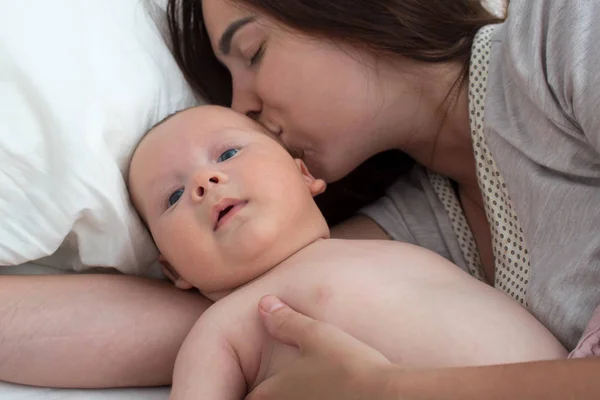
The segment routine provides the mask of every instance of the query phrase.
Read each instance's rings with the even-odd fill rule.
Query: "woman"
[[[443,205],[459,253],[448,251],[452,259],[473,275],[499,288],[529,309],[570,349],[575,349],[600,301],[600,158],[600,119],[596,110],[600,100],[600,77],[595,73],[600,29],[592,17],[600,12],[600,2],[540,1],[512,1],[507,22],[500,25],[475,1],[410,0],[318,1],[215,0],[169,2],[170,24],[175,53],[186,76],[202,95],[254,117],[291,147],[304,151],[304,160],[315,174],[331,182],[342,178],[370,157],[388,150],[401,150],[425,168],[412,171],[427,199],[416,214]],[[377,373],[379,365],[352,370],[350,361],[369,366],[369,356],[349,345],[335,350],[320,332],[341,336],[335,329],[308,322],[279,303],[273,307],[261,305],[266,322],[275,336],[298,345],[306,352],[303,360],[259,388],[252,398],[289,398],[294,383],[312,371],[339,371],[338,378],[320,382],[314,373],[312,384],[302,383],[298,393],[310,398],[346,398],[342,388],[353,386],[352,391],[375,399],[375,388],[394,387],[395,398],[410,394],[414,398],[443,395],[464,398],[466,389],[476,399],[489,394],[508,397],[545,393],[562,398],[575,393],[575,382],[600,371],[600,361],[546,363],[465,370]],[[339,236],[401,237],[405,184],[390,186],[385,198],[362,212],[366,217],[357,217],[336,229]],[[570,384],[561,389],[558,376],[567,372]],[[447,238],[447,231],[439,229],[440,242]],[[320,357],[323,352],[337,357]]]

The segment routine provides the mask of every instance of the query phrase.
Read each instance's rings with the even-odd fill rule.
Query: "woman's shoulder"
[[[509,7],[507,20],[496,31],[492,39],[492,47],[490,77],[488,91],[492,96],[502,91],[508,101],[520,95],[527,97],[531,107],[536,107],[552,118],[566,117],[567,121],[559,121],[567,128],[578,129],[576,108],[585,104],[578,104],[578,100],[584,98],[592,84],[596,83],[595,71],[600,55],[600,27],[595,16],[600,15],[600,1],[590,1],[552,0],[548,1],[512,0]]]
[[[491,41],[485,112],[485,122],[486,134],[496,158],[505,157],[504,150],[509,147],[515,147],[531,160],[546,167],[545,158],[559,146],[565,155],[556,167],[560,170],[573,166],[572,155],[577,153],[580,160],[586,159],[585,163],[592,162],[600,149],[596,104],[600,101],[600,81],[596,73],[600,55],[600,26],[594,17],[600,14],[600,2],[559,0],[545,1],[515,0],[510,3],[507,20],[495,30]]]
[[[600,75],[596,72],[600,59],[600,26],[595,19],[600,13],[600,1],[550,0],[546,1],[512,0],[508,20],[497,29],[492,39],[485,114],[485,139],[494,158],[522,227],[524,240],[529,249],[532,271],[527,284],[527,300],[530,310],[566,344],[572,346],[580,336],[593,310],[600,302],[600,294],[597,289],[600,279],[598,250],[600,246],[600,210],[596,205],[600,190],[597,174],[600,157],[600,115],[597,110],[600,99]]]

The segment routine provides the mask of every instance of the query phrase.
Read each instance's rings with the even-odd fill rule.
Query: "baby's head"
[[[293,158],[278,141],[257,123],[245,116],[228,109],[214,106],[202,106],[177,113],[156,126],[146,135],[134,153],[129,172],[129,189],[134,205],[147,224],[159,249],[163,262],[176,272],[176,285],[182,288],[196,287],[209,297],[216,298],[260,276],[305,246],[329,235],[328,226],[312,198],[325,190],[325,183],[310,174],[301,160]]]

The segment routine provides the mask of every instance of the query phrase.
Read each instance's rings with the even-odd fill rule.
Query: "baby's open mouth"
[[[217,221],[217,223],[233,209],[235,207],[232,205],[230,206],[229,206],[220,212]]]
[[[221,226],[225,224],[242,208],[247,204],[247,201],[242,200],[238,199],[224,199],[216,205],[213,209],[213,215],[214,231],[218,230]]]

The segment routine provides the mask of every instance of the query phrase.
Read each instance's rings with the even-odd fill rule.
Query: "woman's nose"
[[[247,115],[251,118],[256,120],[260,114],[262,110],[262,103],[259,97],[253,91],[248,88],[243,88],[238,85],[234,85],[232,95],[232,101],[231,108],[236,111],[243,114]]]
[[[219,185],[225,184],[227,180],[227,176],[223,173],[216,171],[203,170],[205,171],[200,171],[194,175],[192,184],[191,196],[194,201],[199,201],[203,199],[210,191],[214,190]]]

